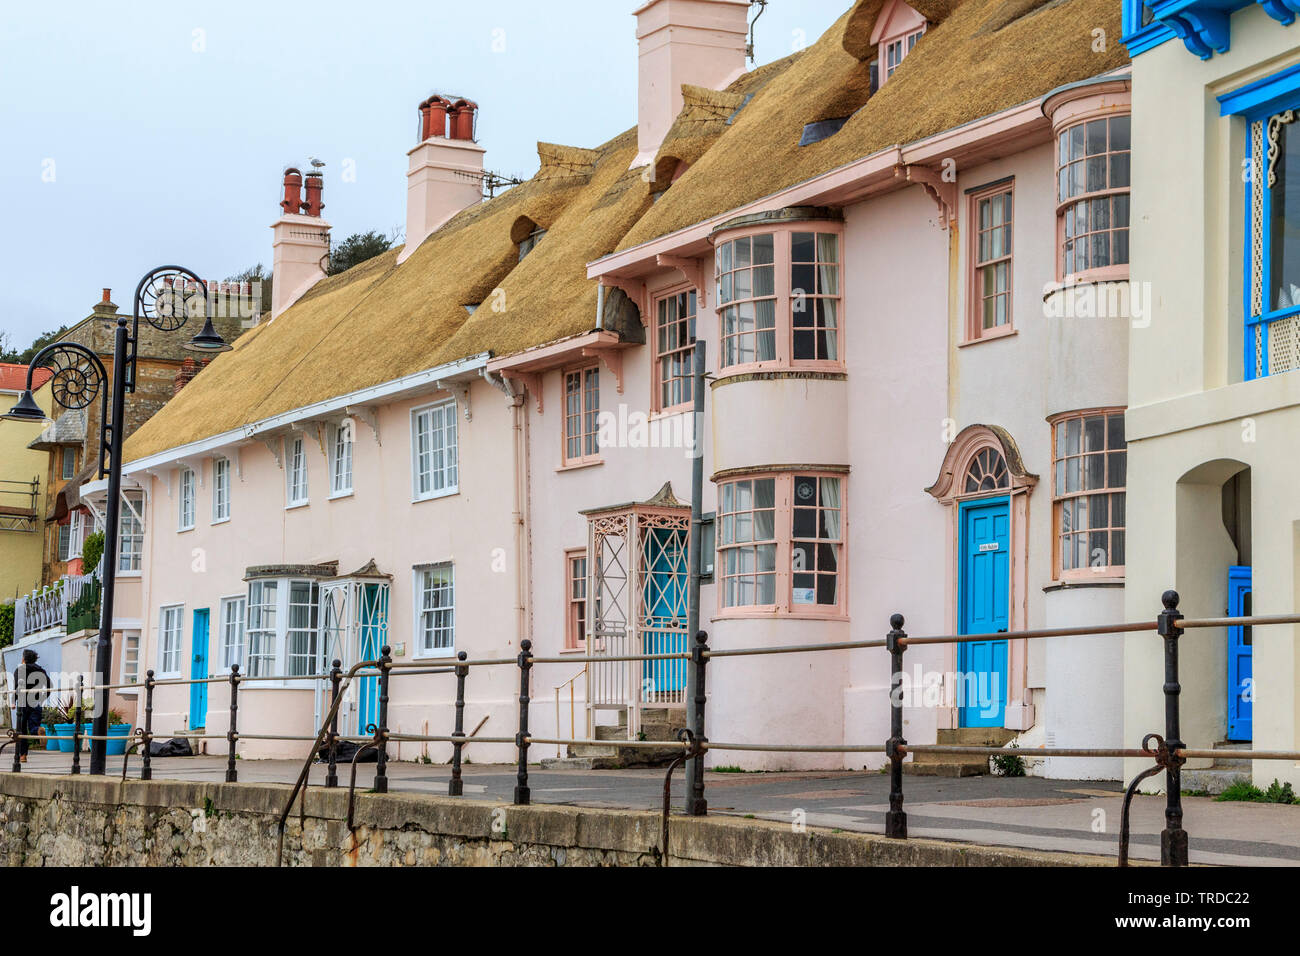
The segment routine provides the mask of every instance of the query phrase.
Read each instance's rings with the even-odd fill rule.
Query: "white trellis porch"
[[[687,645],[689,506],[676,499],[668,482],[650,499],[581,512],[588,518],[588,653],[592,657],[685,652]],[[683,708],[686,701],[686,662],[682,660],[618,661],[593,661],[588,672],[588,733],[593,735],[598,711],[625,712],[628,740],[637,738],[645,708]]]

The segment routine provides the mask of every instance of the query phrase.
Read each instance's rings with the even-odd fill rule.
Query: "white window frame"
[[[330,426],[327,459],[330,488],[329,498],[334,499],[353,495],[353,476],[355,435],[351,419],[345,419],[343,422]]]
[[[242,594],[223,596],[219,602],[218,626],[220,630],[219,659],[219,673],[230,674],[232,663],[238,664],[242,670],[244,666],[244,656],[247,644],[245,633],[247,617],[247,592]],[[231,641],[232,629],[236,638],[235,643]],[[232,660],[231,647],[236,651]]]
[[[314,623],[311,629],[315,631],[314,649],[316,654],[320,654],[322,644],[320,602],[320,580],[312,577],[272,577],[255,579],[249,582],[245,608],[244,653],[240,670],[251,676],[272,675],[281,679],[248,684],[249,688],[292,688],[313,686],[311,674],[289,677],[289,639],[291,629],[289,612],[294,585],[308,585],[312,590],[311,613]],[[251,653],[254,635],[270,634],[271,647],[269,654],[261,654],[258,658],[270,658],[266,669],[254,671],[251,665]],[[253,629],[252,625],[252,612],[255,607],[269,607],[275,615],[273,627]],[[274,585],[276,591],[275,602],[257,605],[253,603],[254,586]]]
[[[142,574],[143,556],[143,546],[145,534],[145,491],[132,489],[122,491],[117,554],[117,577],[137,577]],[[128,535],[127,521],[137,521],[139,526],[139,533]],[[128,552],[125,546],[128,538],[139,545]],[[123,567],[123,560],[134,558],[134,567]],[[132,499],[138,495],[139,507],[137,508]],[[89,573],[94,570],[83,568],[83,573]]]
[[[192,468],[182,466],[179,477],[177,531],[181,532],[191,530],[195,527],[196,511],[196,475]]]
[[[442,658],[453,657],[456,652],[456,599],[455,566],[451,559],[426,563],[415,566],[412,573],[413,591],[413,642],[415,658]],[[424,577],[425,573],[445,569],[450,575],[450,592],[451,602],[449,608],[426,608],[424,604]],[[450,647],[427,647],[425,641],[424,614],[446,609],[450,611]]]
[[[184,636],[184,605],[180,604],[164,605],[159,608],[157,659],[157,679],[181,677],[180,669]],[[174,636],[176,641],[174,649],[169,649],[168,636],[174,632],[169,625],[169,619],[174,611],[175,618]],[[169,664],[175,664],[169,670]],[[169,659],[174,653],[174,660]]]
[[[141,632],[137,630],[123,630],[122,635],[122,652],[120,662],[119,684],[141,684],[140,663],[143,649]],[[132,688],[119,688],[116,693],[129,695],[135,693]],[[135,641],[134,654],[131,653],[131,641]],[[133,667],[128,667],[128,662],[132,663]]]
[[[412,502],[430,500],[458,493],[459,463],[459,431],[457,415],[458,408],[455,399],[450,399],[411,409],[411,442]],[[439,469],[434,467],[434,459],[439,449],[432,444],[435,435],[442,435],[443,468]],[[422,434],[427,434],[429,439],[428,455],[429,463],[427,471],[423,468],[421,449]],[[427,473],[429,489],[421,491],[421,480]],[[436,486],[439,476],[444,483],[442,487]]]
[[[231,516],[231,460],[224,457],[214,457],[212,461],[212,513],[211,524],[217,524],[229,521]]]
[[[286,509],[300,507],[309,504],[309,494],[306,445],[305,437],[300,434],[284,440],[286,483]],[[296,496],[300,486],[302,492],[301,497]],[[300,475],[301,483],[297,480]]]

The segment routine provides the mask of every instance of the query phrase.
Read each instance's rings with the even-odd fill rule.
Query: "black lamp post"
[[[95,660],[94,719],[89,773],[104,775],[106,767],[106,738],[108,725],[107,691],[103,686],[111,680],[111,645],[120,509],[122,454],[126,392],[135,393],[140,318],[161,331],[175,331],[200,314],[205,318],[203,329],[184,348],[193,351],[213,353],[232,349],[213,329],[206,284],[194,272],[179,266],[161,266],[147,273],[137,286],[130,328],[126,315],[118,316],[114,341],[113,375],[109,383],[103,363],[91,349],[74,342],[56,342],[38,351],[29,365],[25,391],[12,409],[1,418],[30,422],[47,420],[32,394],[33,371],[39,367],[53,368],[52,391],[55,401],[66,409],[86,409],[99,394],[101,405],[98,477],[108,476],[108,496],[104,529],[102,610]]]

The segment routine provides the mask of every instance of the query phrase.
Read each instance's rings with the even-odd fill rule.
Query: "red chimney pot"
[[[285,169],[283,184],[283,198],[280,205],[284,213],[288,214],[297,212],[301,204],[301,195],[302,177],[298,169],[292,168]]]
[[[102,293],[102,302],[107,303],[111,302],[111,288],[103,288]]]
[[[318,172],[307,173],[305,182],[306,200],[302,202],[300,207],[306,216],[319,218],[324,207],[322,200],[323,184],[322,175]]]
[[[466,99],[459,99],[451,108],[451,138],[461,140],[472,141],[474,137],[474,124],[477,104]]]

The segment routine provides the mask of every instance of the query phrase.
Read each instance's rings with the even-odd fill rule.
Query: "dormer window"
[[[518,243],[518,257],[521,262],[536,246],[539,241],[546,234],[546,230],[540,227],[535,227],[525,238]]]
[[[894,73],[904,58],[916,44],[924,32],[924,27],[921,29],[887,43],[885,49],[886,79]]]
[[[916,45],[927,28],[927,22],[923,16],[902,0],[887,0],[877,19],[869,41],[878,47],[879,57],[876,67],[878,85],[883,86],[899,67],[904,59]]]

